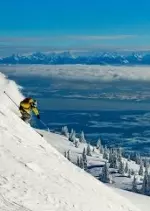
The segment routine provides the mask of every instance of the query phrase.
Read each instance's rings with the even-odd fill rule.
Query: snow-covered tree
[[[121,173],[119,174],[124,175],[125,171],[123,170],[125,170],[124,168],[124,164],[121,159],[121,162],[119,164],[119,168],[118,173]]]
[[[109,158],[108,150],[106,146],[105,146],[103,155],[103,159],[104,159],[108,160]]]
[[[128,173],[128,178],[131,178],[131,170],[129,168]]]
[[[83,157],[80,157],[80,166],[79,164],[80,168],[84,169],[84,166]]]
[[[115,154],[114,157],[113,163],[114,167],[112,168],[118,169],[119,167],[119,163],[117,159],[117,156]]]
[[[85,136],[84,137],[84,132],[82,131],[79,137],[79,141],[82,143],[86,143]]]
[[[148,159],[145,158],[143,162],[144,162],[144,167],[146,167],[144,168],[149,167],[149,163]]]
[[[76,140],[76,132],[72,129],[70,134],[69,135],[69,141],[73,142],[74,144]]]
[[[87,160],[86,149],[84,147],[82,154],[83,167],[86,171],[87,167]]]
[[[118,162],[121,162],[122,160],[122,148],[118,148],[117,152]]]
[[[62,127],[62,129],[61,134],[67,137],[68,138],[69,138],[69,134],[67,126],[66,126]]]
[[[67,153],[67,159],[70,161],[71,160],[70,155],[70,150],[68,150]]]
[[[113,151],[111,150],[109,154],[109,160],[111,169],[112,168],[118,169],[119,165],[119,164],[116,151],[114,149]]]
[[[71,160],[70,157],[70,150],[64,152],[64,157],[65,157],[70,161]]]
[[[72,137],[74,133],[74,130],[72,128],[71,131],[69,135],[69,141],[72,141]]]
[[[126,174],[128,173],[129,169],[128,162],[126,162],[125,169],[126,170],[124,170]]]
[[[87,159],[83,159],[84,166],[84,170],[87,170]]]
[[[67,157],[67,151],[64,152],[64,157],[68,158]]]
[[[101,146],[100,151],[101,154],[104,154],[104,150],[103,146]]]
[[[108,162],[110,163],[110,167],[113,168],[112,166],[113,166],[112,162],[113,163],[114,156],[114,152],[112,148],[110,150],[109,157],[109,161]]]
[[[84,147],[82,154],[83,159],[86,158],[86,149]]]
[[[135,172],[132,168],[131,171],[131,175],[135,175]]]
[[[145,175],[148,175],[148,168],[150,167],[146,166],[145,169]]]
[[[77,166],[81,167],[80,166],[80,157],[78,155],[77,160]]]
[[[87,154],[88,156],[92,156],[91,152],[91,148],[89,143],[87,146]]]
[[[143,176],[144,174],[144,165],[142,161],[141,159],[140,165],[139,172],[138,171],[139,175]]]
[[[105,164],[102,170],[102,175],[100,175],[100,180],[103,182],[107,183],[111,183],[111,178],[110,177],[108,164],[106,161]]]
[[[127,160],[128,160],[129,163],[131,160],[130,154],[129,153]]]
[[[136,153],[135,156],[135,160],[136,164],[139,164],[140,166],[141,158],[139,153]]]
[[[133,192],[137,192],[137,181],[136,176],[134,176],[132,184],[132,190]]]
[[[82,156],[79,157],[78,155],[77,160],[77,166],[78,166],[83,169],[86,170],[87,170],[87,159],[85,153],[83,153]]]
[[[146,195],[150,195],[150,174],[149,176],[148,171],[145,171],[144,180],[143,178],[142,190],[141,188],[142,193]]]
[[[78,148],[80,143],[78,143],[80,142],[76,139],[74,143],[75,147]]]
[[[96,145],[96,149],[100,149],[101,147],[101,140],[99,138]]]

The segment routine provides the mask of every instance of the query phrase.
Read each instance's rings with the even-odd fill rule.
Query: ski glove
[[[40,115],[37,115],[37,118],[40,119]]]

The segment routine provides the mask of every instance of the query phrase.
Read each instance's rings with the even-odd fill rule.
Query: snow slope
[[[150,203],[150,197],[144,195],[138,194],[128,191],[123,190],[124,188],[124,184],[127,183],[125,187],[130,186],[129,190],[130,189],[132,185],[133,177],[131,179],[124,177],[113,177],[114,184],[107,184],[108,186],[112,188],[121,195],[125,197],[138,207],[140,210],[149,211]],[[40,132],[44,135],[45,139],[60,152],[63,154],[67,151],[70,150],[70,154],[71,162],[77,163],[77,157],[81,155],[84,147],[87,147],[87,144],[80,143],[79,147],[77,149],[72,142],[68,141],[68,139],[64,136],[62,136],[58,134],[53,134],[45,131],[39,130],[38,131]],[[103,166],[106,160],[104,160],[98,150],[97,151],[96,148],[94,153],[92,153],[92,158],[91,156],[87,156],[88,164],[89,167],[93,167],[91,169],[90,175],[91,173],[94,177],[95,176],[99,175],[100,171],[100,166]],[[127,163],[128,164],[130,168],[136,170],[134,171],[139,170],[139,165],[135,164],[134,160]]]
[[[150,197],[148,196],[143,195],[134,193],[132,192],[125,191],[120,189],[115,189],[119,194],[123,196],[132,201],[133,204],[137,204],[135,205],[140,209],[144,211],[149,211],[150,209]]]
[[[126,199],[118,194],[110,188],[101,183],[91,176],[71,163],[65,158],[55,149],[50,144],[28,125],[26,124],[19,118],[17,109],[3,93],[4,89],[10,94],[17,103],[22,99],[22,95],[19,92],[17,85],[13,82],[8,81],[3,75],[0,75],[0,91],[1,89],[0,98],[1,98],[0,105],[0,211],[56,211],[100,211],[98,210],[107,211],[137,211],[139,210]],[[56,136],[52,134],[50,138],[56,140]]]

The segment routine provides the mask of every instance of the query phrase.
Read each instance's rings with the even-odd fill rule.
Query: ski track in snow
[[[33,128],[26,124],[18,117],[19,113],[15,105],[4,95],[3,90],[5,89],[14,99],[17,103],[22,99],[22,95],[19,93],[18,88],[14,82],[10,82],[2,75],[0,75],[0,87],[2,91],[0,95],[1,99],[0,106],[0,194],[0,211],[61,211],[100,211],[98,210],[107,211],[140,211],[126,199],[118,194],[110,188],[100,182],[90,175],[74,165],[65,158],[44,139],[35,132]],[[54,141],[60,137],[52,133],[50,138]]]

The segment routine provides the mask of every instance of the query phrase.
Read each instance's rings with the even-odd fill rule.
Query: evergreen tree
[[[125,171],[124,170],[124,163],[121,161],[119,164],[119,168],[118,173],[121,173],[119,174],[124,175]]]
[[[128,160],[129,163],[131,160],[130,154],[129,153],[127,160]]]
[[[131,175],[135,175],[135,173],[133,169],[131,169]]]
[[[118,162],[121,162],[122,160],[122,148],[118,148],[117,153]]]
[[[114,167],[112,168],[118,169],[119,167],[119,163],[117,159],[117,155],[114,155],[114,158],[113,163]]]
[[[71,128],[71,130],[70,135],[71,137],[74,132],[73,128],[72,130]]]
[[[67,153],[67,158],[70,162],[71,161],[70,154],[70,150],[68,150]]]
[[[72,128],[71,131],[69,135],[69,141],[72,141],[73,133],[74,135],[74,130]]]
[[[101,154],[104,154],[104,150],[103,146],[101,146],[100,151]]]
[[[85,136],[84,137],[84,132],[82,131],[79,137],[79,141],[82,143],[86,143]]]
[[[150,175],[148,175],[148,171],[146,169],[143,181],[142,188],[141,190],[143,194],[148,195],[150,195]]]
[[[131,170],[129,168],[128,173],[128,178],[131,178]]]
[[[80,157],[78,155],[77,160],[77,166],[81,167],[80,166]]]
[[[83,157],[80,157],[80,168],[84,169],[84,166]]]
[[[86,149],[84,147],[82,154],[83,159],[86,159]]]
[[[105,164],[102,170],[102,176],[101,174],[100,179],[102,182],[109,183],[111,182],[109,171],[109,168],[107,162],[105,162]]]
[[[148,175],[148,166],[146,166],[145,169],[145,174]]]
[[[80,147],[79,146],[79,141],[77,140],[75,140],[75,144],[74,142],[76,148]]]
[[[149,165],[148,159],[145,158],[144,161],[144,166],[145,168],[150,166]]]
[[[87,157],[83,159],[84,166],[84,170],[87,170]]]
[[[133,192],[137,192],[137,180],[135,176],[134,177],[132,184],[132,190]]]
[[[108,160],[109,158],[108,150],[106,146],[105,146],[103,155],[103,159],[104,159]]]
[[[100,149],[101,147],[101,140],[99,138],[96,145],[96,149]]]
[[[67,151],[64,152],[64,157],[68,158],[67,157]]]
[[[139,175],[143,176],[144,174],[144,166],[142,160],[141,160],[140,164],[139,173],[138,171]]]
[[[88,156],[92,156],[91,152],[91,148],[89,143],[87,146],[87,154]]]
[[[67,137],[68,138],[69,138],[69,134],[67,126],[66,126],[62,127],[62,129],[61,134]]]
[[[109,157],[109,161],[108,162],[110,163],[110,167],[113,168],[113,166],[112,162],[113,164],[114,154],[112,147],[110,150]]]
[[[82,157],[83,165],[84,170],[87,170],[87,157],[85,148],[84,148],[82,153]]]
[[[140,166],[141,158],[139,153],[136,153],[135,156],[135,160],[136,164],[139,164]]]
[[[111,149],[109,156],[110,167],[113,168],[118,169],[119,165],[117,157],[117,154],[115,150],[112,151]]]
[[[69,137],[69,141],[73,142],[74,144],[76,140],[76,132],[72,129],[70,134]]]
[[[128,161],[127,163],[126,161],[125,170],[124,169],[125,173],[128,173],[129,169],[128,165]]]

